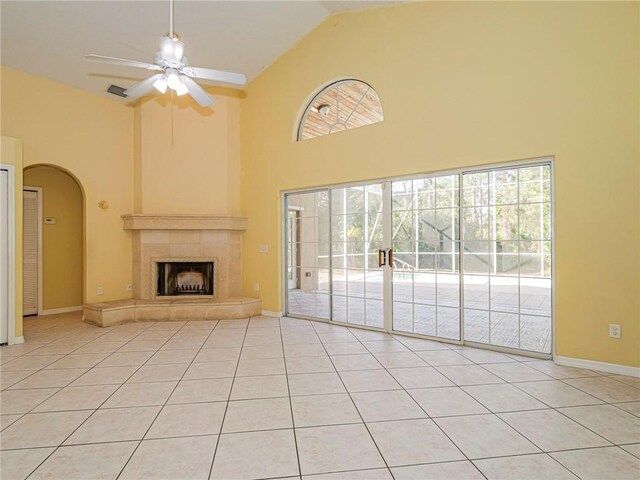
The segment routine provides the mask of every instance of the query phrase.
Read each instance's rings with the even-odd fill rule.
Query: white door
[[[38,289],[39,277],[38,273],[39,257],[39,250],[38,246],[39,238],[39,192],[25,189],[23,193],[23,315],[33,315],[38,313]]]
[[[8,206],[9,200],[8,196],[9,194],[8,174],[7,170],[0,170],[0,268],[0,343],[8,343],[9,307],[9,271],[8,267],[9,257],[9,210]]]

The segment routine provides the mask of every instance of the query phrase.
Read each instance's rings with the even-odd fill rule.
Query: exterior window
[[[379,96],[371,86],[359,80],[342,80],[329,85],[316,95],[309,104],[303,115],[298,131],[298,141],[304,140],[337,132],[351,129],[383,121],[383,111]]]

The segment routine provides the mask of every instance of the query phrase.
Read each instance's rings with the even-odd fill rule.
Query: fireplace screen
[[[157,262],[157,296],[200,295],[214,295],[214,262]]]

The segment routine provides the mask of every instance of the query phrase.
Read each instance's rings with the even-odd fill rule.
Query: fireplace
[[[188,296],[199,295],[214,296],[214,261],[156,261],[157,281],[157,287],[156,296]]]

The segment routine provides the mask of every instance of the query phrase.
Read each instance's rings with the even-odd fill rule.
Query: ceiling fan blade
[[[143,68],[153,70],[162,70],[162,67],[157,65],[133,60],[90,54],[89,54],[84,57],[87,60],[96,62],[114,64],[124,66],[139,68]]]
[[[211,107],[214,103],[214,99],[207,94],[197,83],[186,75],[182,75],[181,78],[183,82],[187,88],[191,96],[200,106],[205,107]]]
[[[163,74],[156,74],[134,85],[128,89],[124,92],[127,96],[127,99],[134,100],[145,95],[151,91],[153,87],[153,84],[155,81],[163,76]]]
[[[186,67],[182,69],[183,73],[191,77],[198,79],[208,80],[222,83],[242,86],[246,84],[247,80],[245,75],[238,73],[222,71],[207,68],[193,67]]]

